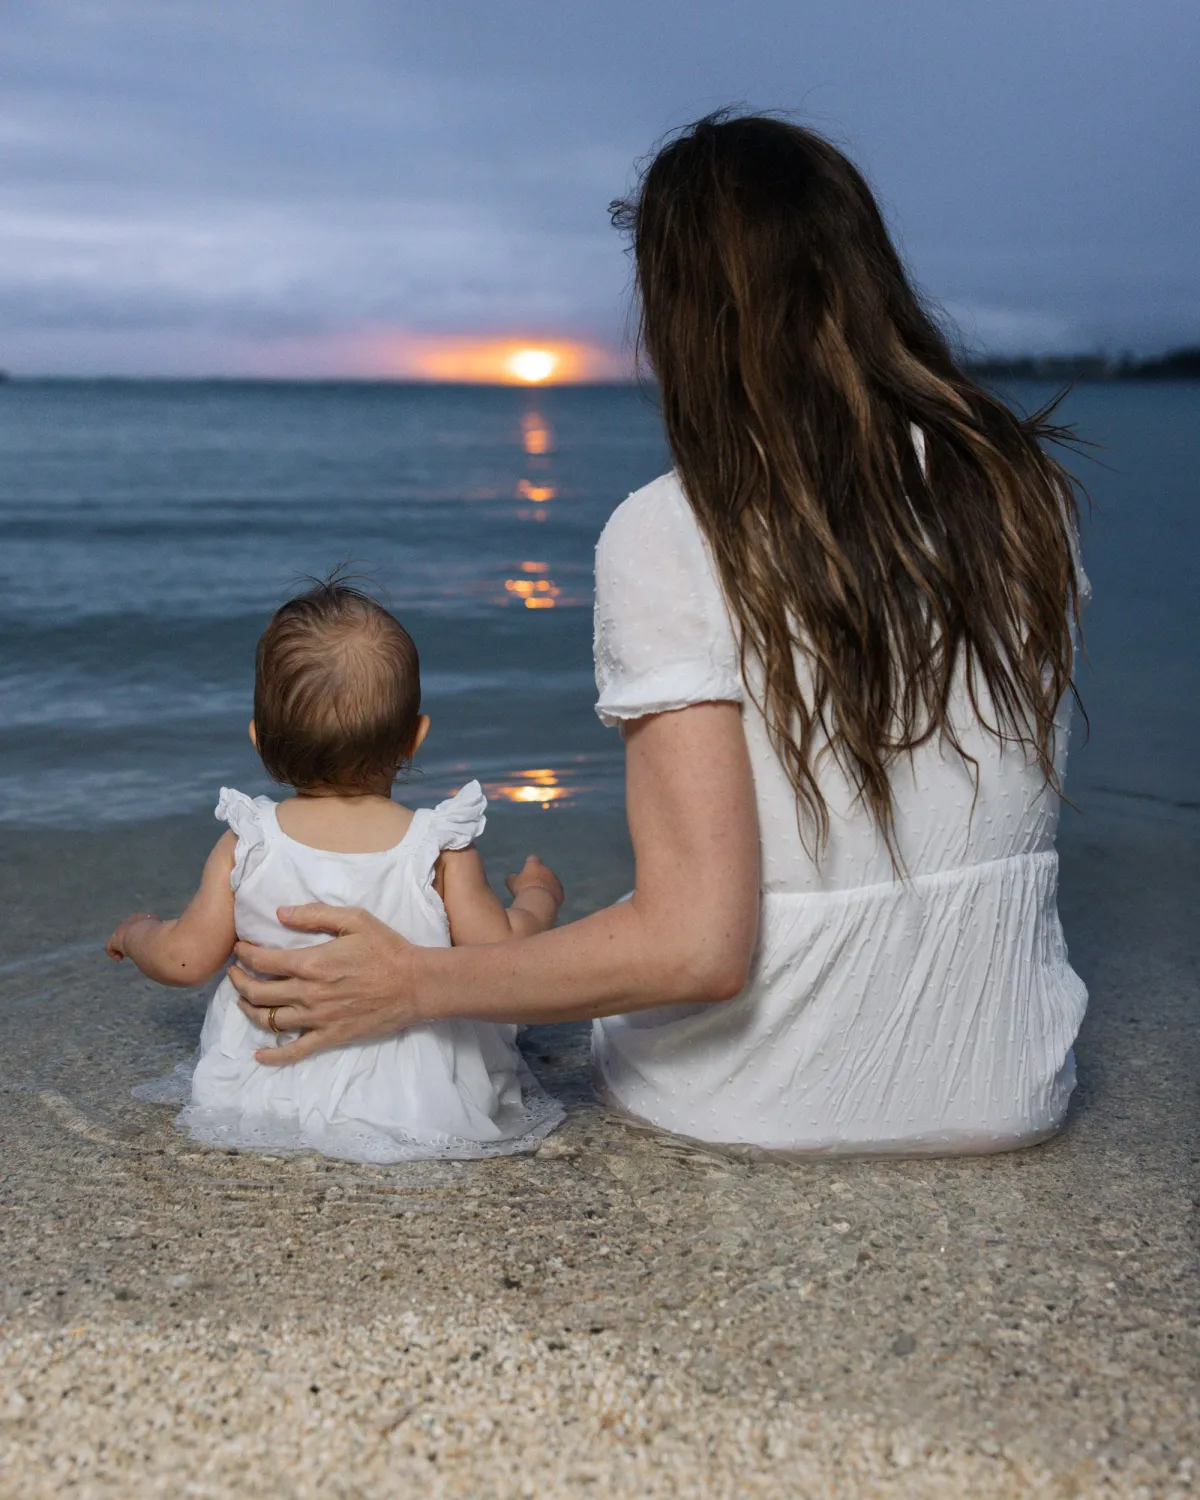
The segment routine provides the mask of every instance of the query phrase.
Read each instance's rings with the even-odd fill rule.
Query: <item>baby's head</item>
[[[429,723],[420,713],[419,659],[416,647],[402,625],[373,598],[335,577],[286,602],[275,612],[258,644],[251,737],[271,778],[299,789],[354,792],[387,792],[396,775],[420,746]]]

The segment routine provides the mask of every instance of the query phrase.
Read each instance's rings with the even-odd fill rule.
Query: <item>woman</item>
[[[417,949],[362,912],[319,907],[293,911],[290,926],[337,935],[329,944],[286,953],[239,946],[235,977],[247,1015],[305,1035],[261,1059],[275,1064],[442,1016],[537,1023],[592,1017],[598,1084],[613,1106],[656,1127],[708,1142],[788,1152],[939,1153],[1000,1150],[1041,1140],[1061,1125],[1075,1077],[1071,1052],[1087,996],[1068,963],[1056,909],[1056,831],[1079,595],[1072,486],[1039,442],[1060,435],[1041,418],[1022,420],[964,376],[909,285],[864,178],[820,136],[776,119],[717,117],[702,121],[660,152],[617,220],[633,230],[644,346],[656,373],[675,471],[628,498],[608,523],[597,552],[596,661],[600,716],[623,731],[637,887],[632,899],[553,932],[493,948]]]

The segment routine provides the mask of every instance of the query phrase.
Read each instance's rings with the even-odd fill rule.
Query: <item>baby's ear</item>
[[[412,746],[408,757],[415,756],[424,742],[431,726],[431,721],[428,715],[421,715],[418,720]]]
[[[251,718],[248,728],[249,739],[253,747],[257,750],[258,746],[255,721]]]

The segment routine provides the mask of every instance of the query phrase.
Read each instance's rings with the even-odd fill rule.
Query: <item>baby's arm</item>
[[[531,936],[553,926],[563,899],[562,887],[554,873],[532,854],[527,858],[521,873],[508,877],[506,883],[515,900],[506,909],[488,886],[482,860],[475,848],[471,847],[457,851],[445,851],[440,859],[435,884],[447,910],[454,946],[491,944],[512,938]]]
[[[197,985],[214,976],[230,957],[236,938],[234,918],[234,897],[229,883],[234,865],[236,835],[231,831],[224,834],[208,857],[199,889],[180,918],[164,921],[147,914],[138,914],[124,920],[109,939],[105,949],[114,960],[129,957],[144,974],[160,983],[183,987]]]

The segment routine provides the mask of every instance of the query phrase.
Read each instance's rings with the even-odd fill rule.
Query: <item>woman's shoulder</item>
[[[611,549],[641,548],[647,541],[659,542],[682,537],[699,539],[700,533],[694,514],[687,500],[676,472],[672,470],[636,490],[617,506],[601,533],[599,547]]]
[[[711,552],[676,471],[668,472],[632,493],[614,510],[597,543],[596,564],[597,598],[636,591],[658,599],[659,603],[676,608],[686,601],[706,615],[715,611],[724,616],[723,596]]]
[[[722,596],[710,550],[676,473],[671,471],[631,494],[612,514],[598,541],[596,559],[597,594],[615,590],[619,593],[634,589],[655,596],[663,603],[705,600],[704,609],[718,606]]]

